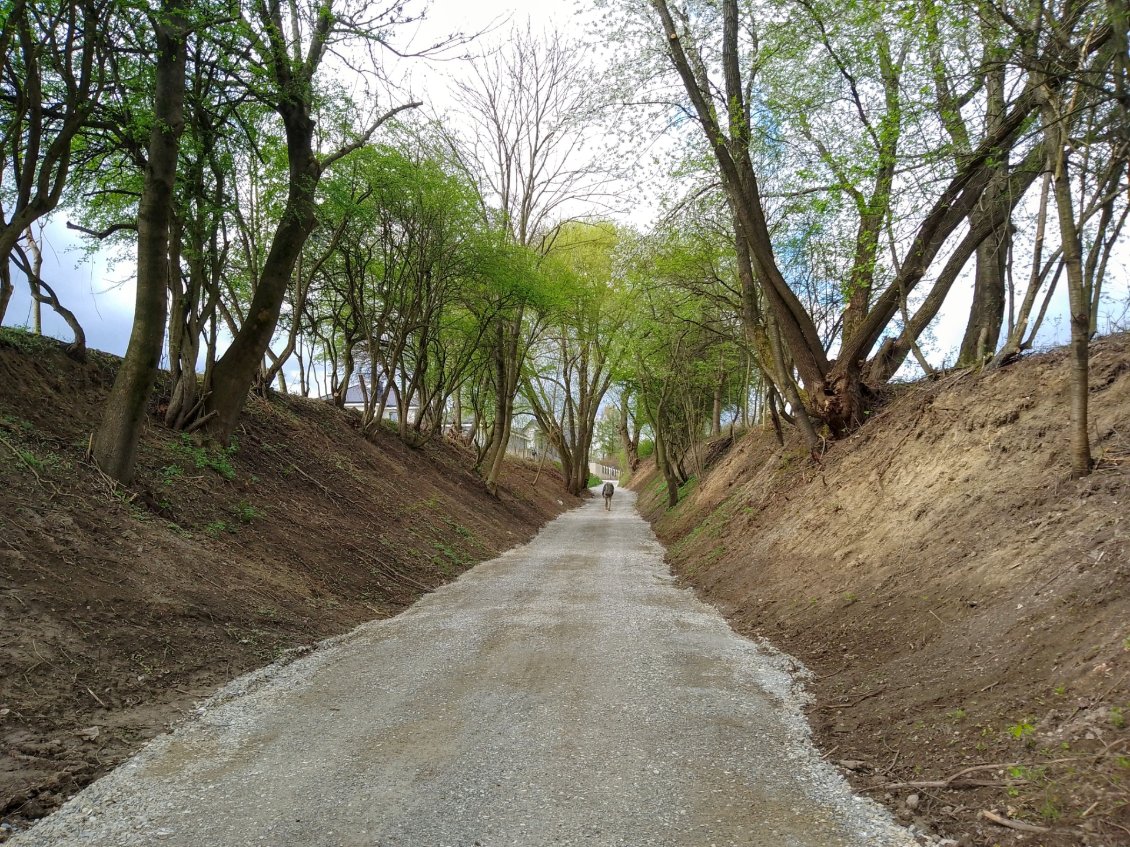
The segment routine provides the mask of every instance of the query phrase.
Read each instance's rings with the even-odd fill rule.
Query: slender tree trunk
[[[989,363],[988,368],[997,368],[1020,354],[1022,350],[1022,342],[1027,331],[1035,299],[1046,278],[1046,269],[1042,267],[1048,203],[1051,183],[1051,173],[1045,173],[1043,178],[1038,209],[1035,236],[1031,257],[1031,266],[1028,284],[1018,312],[1002,348]]]
[[[723,390],[724,386],[721,376],[719,382],[714,386],[710,437],[718,437],[721,433],[721,420],[723,401]]]
[[[41,276],[43,259],[39,244],[34,235],[32,227],[28,226],[25,237],[28,252],[31,263],[34,279],[38,280]],[[32,306],[33,310],[33,330],[36,335],[42,335],[42,305],[33,288]],[[0,320],[2,320],[2,314],[0,314]]]
[[[1050,168],[1052,175],[1064,261],[1067,277],[1071,336],[1069,361],[1071,370],[1070,397],[1071,464],[1073,477],[1080,478],[1091,474],[1092,466],[1088,428],[1090,303],[1083,272],[1082,251],[1072,198],[1067,147],[1067,127],[1058,110],[1054,108],[1049,94],[1043,110]]]
[[[276,328],[284,297],[301,250],[315,223],[315,190],[321,175],[321,167],[313,151],[313,136],[315,124],[306,104],[287,100],[278,108],[284,120],[289,164],[289,183],[288,198],[245,319],[231,345],[215,366],[210,394],[206,406],[209,417],[208,432],[225,443],[233,433],[249,391],[255,381]]]
[[[621,392],[620,413],[618,426],[621,448],[631,474],[635,473],[640,463],[638,452],[638,430],[633,440],[630,424],[631,422],[629,411],[629,393],[625,390]]]
[[[1089,443],[1088,409],[1089,399],[1089,358],[1090,302],[1086,292],[1082,270],[1081,247],[1075,224],[1065,150],[1061,155],[1054,176],[1054,181],[1068,286],[1071,336],[1070,349],[1071,374],[1070,397],[1070,423],[1072,439],[1072,475],[1077,478],[1088,475],[1093,467]]]
[[[169,236],[180,135],[184,124],[183,111],[186,65],[186,31],[185,12],[187,0],[164,0],[156,22],[157,60],[154,105],[155,117],[150,139],[145,181],[138,214],[137,293],[133,327],[126,355],[113,386],[93,446],[93,457],[104,472],[125,484],[132,480],[141,425],[156,376],[164,339],[166,317],[169,265]]]
[[[655,453],[657,464],[664,478],[666,486],[668,508],[672,508],[678,504],[679,479],[668,452],[666,439],[662,435],[658,425],[655,429]]]
[[[495,430],[490,452],[488,456],[484,478],[488,491],[497,494],[499,480],[504,463],[511,430],[515,396],[519,383],[521,365],[520,354],[523,310],[519,309],[517,315],[509,319],[501,319],[496,337],[495,361],[497,390]]]
[[[0,322],[1,324],[6,314],[7,308],[13,293],[13,286],[11,280],[10,266],[8,261],[0,262]]]
[[[982,363],[994,354],[999,340],[1005,305],[1005,262],[1012,236],[1011,221],[1005,220],[994,228],[990,236],[977,247],[973,299],[957,363],[960,368]],[[1005,97],[1005,72],[1002,64],[998,63],[984,72],[988,112],[985,135],[998,131],[1007,111]],[[1008,164],[1007,151],[1001,151],[1001,161],[996,167],[978,207],[971,217],[970,227],[976,229],[981,219],[1001,202],[1001,193],[1008,185]]]

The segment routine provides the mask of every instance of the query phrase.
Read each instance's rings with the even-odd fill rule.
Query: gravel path
[[[611,513],[597,500],[554,521],[532,542],[478,567],[394,619],[366,624],[296,660],[240,678],[202,706],[199,715],[72,799],[64,808],[9,843],[14,847],[173,845],[376,847],[483,847],[555,845],[702,847],[897,847],[915,843],[880,807],[856,796],[810,744],[792,659],[734,634],[715,610],[673,585],[658,542],[633,507],[633,494],[618,490]]]

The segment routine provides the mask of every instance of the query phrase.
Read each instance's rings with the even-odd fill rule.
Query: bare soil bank
[[[904,821],[917,821],[962,844],[1130,845],[1130,441],[1130,336],[1096,343],[1092,367],[1092,425],[1100,459],[1094,476],[1078,482],[1069,479],[1065,356],[1059,352],[1038,356],[995,373],[954,375],[901,388],[864,428],[814,462],[795,444],[780,448],[770,432],[756,431],[712,445],[707,473],[687,485],[679,505],[668,512],[662,482],[651,469],[633,483],[679,574],[724,611],[739,632],[761,636],[804,661],[812,672],[810,721],[827,756],[844,765],[856,787],[889,804]],[[989,821],[986,811],[1012,826]]]
[[[414,451],[386,432],[367,440],[358,433],[359,416],[316,401],[282,397],[250,401],[232,451],[205,446],[155,424],[144,435],[137,483],[128,490],[115,489],[82,457],[119,360],[95,352],[84,366],[69,360],[56,343],[4,331],[0,336],[0,705],[0,842],[13,827],[44,814],[127,756],[225,681],[322,638],[348,630],[364,620],[391,615],[474,564],[530,538],[543,523],[579,501],[565,495],[559,472],[547,467],[534,486],[535,465],[511,463],[499,499],[492,498],[469,470],[473,457],[456,446],[436,442]]]

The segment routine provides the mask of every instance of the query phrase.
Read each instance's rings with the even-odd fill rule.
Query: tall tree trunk
[[[718,383],[714,386],[710,436],[715,437],[721,435],[721,421],[723,402],[724,376],[720,376]]]
[[[1045,134],[1048,141],[1049,166],[1053,176],[1053,191],[1057,208],[1064,262],[1067,275],[1071,338],[1070,347],[1070,420],[1072,477],[1079,478],[1090,475],[1092,467],[1088,428],[1090,303],[1083,272],[1082,251],[1072,198],[1069,168],[1068,131],[1063,118],[1051,103],[1050,96],[1044,105]]]
[[[13,286],[11,280],[11,274],[9,262],[0,262],[0,322],[1,324],[6,314],[7,308],[13,293]]]
[[[489,492],[497,494],[499,480],[503,467],[511,431],[515,396],[519,385],[521,365],[521,344],[522,322],[524,310],[520,308],[512,318],[500,318],[495,343],[496,388],[497,392],[494,428],[494,436],[485,462],[486,472],[483,477]]]
[[[957,363],[960,368],[983,363],[996,352],[1003,320],[1006,292],[1005,262],[1012,237],[1012,224],[1007,220],[994,228],[989,237],[977,247],[973,300]],[[985,73],[988,108],[986,134],[997,133],[1006,113],[1005,96],[1005,73],[1003,65],[998,64]],[[979,205],[969,221],[971,229],[977,228],[980,220],[1001,202],[1001,194],[1008,184],[1008,164],[1007,151],[1001,151],[1000,162],[996,167]]]
[[[157,373],[164,338],[169,267],[169,236],[180,135],[184,125],[183,108],[186,66],[186,0],[164,0],[155,23],[157,54],[154,113],[144,185],[138,213],[137,293],[133,326],[126,356],[113,385],[93,446],[93,457],[104,472],[126,484],[133,478],[140,428]]]
[[[634,438],[631,429],[631,420],[629,412],[629,393],[623,389],[621,393],[620,412],[618,429],[622,451],[631,474],[635,473],[639,466],[640,462],[638,451],[639,434],[637,429]]]
[[[39,244],[34,235],[33,229],[30,225],[27,229],[25,239],[34,277],[36,280],[41,277],[43,258]],[[33,288],[32,306],[33,310],[33,330],[36,335],[42,335],[42,305],[38,297],[35,297]],[[0,313],[0,321],[2,321],[2,313]]]
[[[302,248],[315,224],[315,192],[322,170],[313,150],[314,121],[305,103],[286,100],[278,107],[284,122],[289,163],[289,181],[288,198],[245,319],[229,348],[216,364],[206,408],[209,416],[208,431],[219,440],[226,442],[233,432],[248,394],[260,370],[264,356],[273,337],[287,288]]]

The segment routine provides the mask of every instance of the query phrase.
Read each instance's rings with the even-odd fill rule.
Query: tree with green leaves
[[[133,327],[127,351],[105,405],[102,420],[92,442],[93,457],[104,472],[121,483],[132,480],[140,431],[157,373],[166,326],[170,263],[169,246],[180,136],[184,126],[184,102],[188,31],[187,0],[165,0],[150,19],[156,43],[156,60],[152,127],[148,146],[144,184],[137,214],[137,291]]]
[[[669,506],[677,503],[681,486],[702,471],[701,443],[720,425],[722,407],[726,398],[744,395],[751,387],[746,380],[758,378],[741,366],[745,345],[733,299],[741,294],[736,250],[702,237],[702,233],[668,225],[633,245],[626,259],[634,307],[625,331],[630,341],[625,355],[632,368],[631,389],[654,438],[656,463],[666,482]]]
[[[507,41],[472,63],[472,79],[458,87],[472,129],[462,138],[452,138],[452,146],[469,176],[478,184],[484,220],[506,232],[515,244],[543,255],[550,249],[558,221],[575,201],[594,199],[602,189],[602,171],[586,147],[587,134],[600,105],[594,93],[595,74],[581,49],[554,32],[540,37],[528,28],[512,30]],[[510,287],[497,302],[497,317],[490,333],[494,406],[490,436],[480,465],[489,490],[495,490],[509,441],[526,349],[533,336],[525,315],[538,286]]]
[[[230,346],[215,365],[204,408],[208,431],[222,442],[229,438],[275,332],[293,271],[308,237],[316,225],[316,194],[318,183],[328,168],[364,145],[381,126],[396,115],[421,104],[412,100],[386,109],[374,108],[372,115],[345,129],[344,136],[325,153],[314,143],[318,125],[319,85],[328,57],[345,43],[386,44],[395,30],[414,21],[401,2],[377,7],[331,0],[283,3],[279,0],[259,0],[246,9],[238,20],[248,47],[242,60],[250,62],[250,73],[244,72],[252,96],[271,106],[282,126],[288,166],[287,197],[268,249],[246,315]]]
[[[761,370],[777,387],[811,445],[819,444],[821,424],[835,437],[861,423],[871,399],[913,353],[927,374],[932,370],[917,347],[955,282],[974,261],[975,295],[964,359],[983,361],[995,346],[1013,246],[1012,216],[1043,169],[1046,140],[1031,132],[1044,109],[1046,78],[1057,92],[1069,79],[1085,77],[1095,91],[1120,91],[1121,38],[1106,3],[1036,4],[1012,8],[964,2],[930,3],[912,9],[884,2],[857,2],[833,8],[814,0],[774,3],[757,0],[622,0],[606,2],[619,12],[608,36],[623,45],[640,101],[660,104],[670,125],[694,130],[711,169],[701,182],[720,185],[731,213],[742,293],[742,318]],[[805,295],[805,276],[831,295],[832,311],[816,311]],[[1104,220],[1097,204],[1095,227]]]
[[[572,223],[562,226],[554,238],[552,251],[546,256],[543,267],[555,282],[556,298],[541,312],[546,329],[530,352],[522,380],[522,391],[539,425],[560,458],[567,491],[575,496],[588,487],[590,453],[598,412],[625,349],[623,333],[629,305],[616,260],[622,237],[613,225]]]

